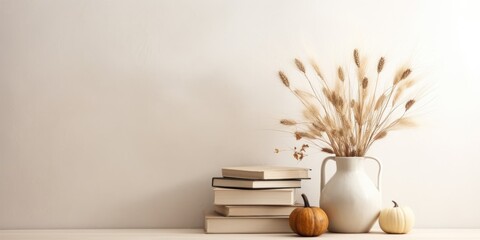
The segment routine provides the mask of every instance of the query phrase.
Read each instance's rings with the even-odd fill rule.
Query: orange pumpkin
[[[299,207],[292,211],[289,217],[289,224],[292,230],[296,233],[302,236],[309,237],[319,236],[326,231],[329,223],[328,218],[325,212],[321,208],[317,207],[311,207],[308,200],[307,196],[305,194],[301,194],[304,201],[304,207]]]

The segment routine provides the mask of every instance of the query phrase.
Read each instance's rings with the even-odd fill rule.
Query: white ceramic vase
[[[326,213],[329,219],[328,231],[332,232],[343,233],[362,233],[369,232],[376,221],[379,215],[381,208],[381,192],[380,188],[381,164],[378,160],[372,157],[328,157],[323,160],[321,168],[320,206]],[[364,162],[370,159],[376,161],[379,167],[378,169],[377,184],[375,185],[367,175],[364,169]],[[327,184],[325,180],[325,169],[326,165],[329,160],[335,161],[337,169]]]

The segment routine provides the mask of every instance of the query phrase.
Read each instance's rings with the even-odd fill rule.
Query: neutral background
[[[303,162],[295,162],[290,152],[272,153],[275,148],[288,149],[297,144],[278,122],[280,118],[300,116],[301,106],[277,78],[276,73],[280,68],[301,82],[293,64],[293,58],[317,58],[327,76],[332,77],[336,66],[351,61],[351,50],[359,48],[363,56],[371,57],[372,68],[380,55],[387,58],[386,72],[406,63],[411,65],[416,78],[421,79],[430,90],[425,100],[417,105],[420,128],[396,132],[373,147],[370,152],[384,163],[383,190],[384,206],[390,206],[391,198],[414,209],[418,227],[480,227],[480,177],[479,170],[480,74],[478,67],[480,52],[479,7],[475,1],[278,1],[225,1],[203,0],[140,1],[136,0],[105,1],[71,0],[34,1],[0,0],[0,228],[182,228],[201,227],[203,211],[212,205],[211,177],[220,175],[221,166],[256,164],[277,164],[312,168],[312,180],[304,184],[302,189],[315,203],[319,196],[319,165],[326,155],[312,152]],[[375,165],[367,164],[370,174],[375,175]]]

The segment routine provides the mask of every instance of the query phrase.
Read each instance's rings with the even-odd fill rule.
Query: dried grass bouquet
[[[372,144],[379,139],[385,138],[390,131],[400,128],[414,126],[412,119],[408,116],[416,102],[414,87],[416,82],[411,76],[412,70],[408,67],[400,67],[389,83],[383,79],[382,71],[386,62],[384,57],[381,57],[376,65],[376,75],[373,81],[367,77],[366,66],[366,59],[360,57],[359,50],[353,50],[354,70],[346,74],[342,66],[337,67],[335,83],[331,87],[322,74],[319,67],[314,61],[309,62],[313,71],[308,70],[299,59],[295,59],[295,64],[310,86],[308,91],[294,88],[286,74],[282,70],[278,73],[281,81],[301,102],[304,106],[302,122],[289,119],[281,119],[280,124],[295,128],[293,134],[297,140],[305,140],[319,148],[324,152],[334,154],[339,157],[345,157],[364,156]],[[303,144],[301,148],[294,148],[294,157],[298,160],[303,159],[308,144]],[[277,153],[281,150],[276,149]]]

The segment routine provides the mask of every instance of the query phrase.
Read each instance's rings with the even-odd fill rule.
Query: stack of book
[[[295,189],[300,188],[302,179],[309,179],[309,168],[269,166],[250,166],[246,167],[229,167],[221,169],[223,177],[213,177],[212,182],[214,197],[215,211],[205,214],[205,233],[284,233],[291,232],[288,221],[289,214],[300,205],[295,205]]]

